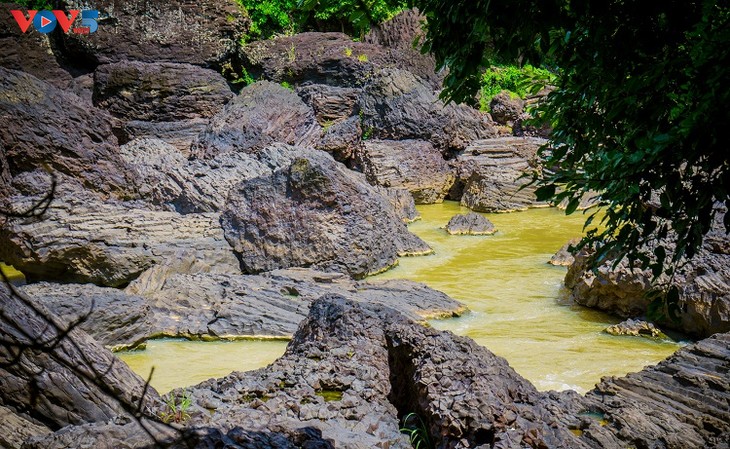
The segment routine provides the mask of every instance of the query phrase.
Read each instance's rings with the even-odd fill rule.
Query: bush
[[[556,75],[546,69],[541,68],[537,68],[527,65],[520,67],[513,65],[499,65],[497,66],[492,66],[484,72],[481,78],[480,101],[480,106],[482,110],[488,110],[489,104],[494,97],[503,90],[524,99],[529,94],[533,94],[545,85],[555,81]]]

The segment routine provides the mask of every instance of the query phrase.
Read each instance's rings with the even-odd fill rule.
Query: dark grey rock
[[[404,222],[409,223],[420,219],[421,217],[415,206],[415,203],[412,195],[408,190],[401,188],[395,188],[377,187],[378,192],[388,200],[394,208],[397,214]]]
[[[234,95],[221,75],[215,71],[188,64],[164,63],[150,63],[123,61],[99,66],[94,73],[94,87],[93,100],[95,105],[122,119],[157,122],[169,122],[211,117],[220,111],[223,107]]]
[[[330,126],[325,125],[323,128],[323,134],[321,140],[316,144],[316,148],[328,152],[338,161],[352,165],[353,157],[361,148],[363,143],[361,138],[362,134],[362,128],[358,117],[351,117],[351,118],[341,121],[335,123]]]
[[[97,65],[122,61],[165,62],[187,63],[219,69],[238,67],[238,49],[242,36],[247,33],[250,22],[245,12],[233,1],[221,0],[208,0],[189,2],[179,0],[165,1],[160,0],[140,1],[100,0],[92,5],[100,14],[98,31],[88,36],[70,33],[60,36],[61,53],[70,63],[93,68]],[[67,9],[88,9],[89,5],[81,1],[65,0],[60,4]]]
[[[448,233],[454,235],[490,235],[496,233],[497,229],[495,227],[487,218],[480,214],[472,212],[465,214],[457,214],[451,218],[445,228]]]
[[[130,168],[119,158],[117,140],[113,133],[113,121],[107,114],[86,104],[79,98],[71,93],[58,89],[32,76],[0,67],[0,113],[3,124],[0,128],[0,146],[8,165],[10,174],[14,177],[24,172],[48,170],[77,179],[87,188],[105,194],[113,194],[119,197],[133,197],[136,193]],[[39,189],[48,189],[48,184],[43,184]],[[7,195],[7,191],[0,194]]]
[[[362,175],[349,170],[321,151],[299,150],[289,165],[283,165],[271,175],[243,181],[230,192],[227,205],[221,221],[227,239],[240,258],[242,267],[247,272],[254,273],[281,268],[304,266],[344,272],[356,277],[363,277],[389,268],[397,262],[398,256],[429,253],[431,249],[416,236],[410,233],[389,202],[367,183]]]
[[[493,98],[489,105],[489,112],[493,119],[498,123],[504,125],[513,126],[515,122],[521,118],[525,104],[523,100],[518,97],[513,95],[506,91],[502,91]]]
[[[397,67],[407,70],[425,82],[432,90],[440,87],[441,79],[435,72],[435,64],[432,57],[423,55],[411,49],[389,48],[377,45],[354,41],[347,35],[340,33],[328,33],[309,32],[288,36],[281,36],[269,40],[250,43],[242,48],[242,61],[249,74],[255,78],[280,82],[287,82],[295,85],[314,84],[323,84],[350,88],[364,86],[376,71],[390,67]]]
[[[211,119],[206,129],[199,137],[198,141],[193,144],[192,153],[195,157],[202,159],[213,157],[218,154],[230,152],[256,152],[273,143],[283,143],[293,145],[312,146],[320,139],[321,130],[311,108],[305,104],[295,92],[273,82],[261,81],[245,87],[238,96],[229,102],[222,111]]]
[[[361,114],[363,133],[373,138],[387,140],[419,139],[431,142],[435,147],[444,152],[463,149],[474,140],[496,136],[496,129],[487,116],[468,106],[452,104],[445,105],[437,96],[431,87],[411,73],[401,69],[384,69],[375,73],[365,85],[361,102]]]
[[[319,124],[326,128],[340,121],[345,120],[358,114],[358,102],[360,94],[360,90],[355,88],[349,88],[332,86],[320,84],[312,84],[297,88],[297,92],[304,102],[312,108]]]
[[[358,164],[371,184],[380,186],[406,188],[413,196],[416,204],[430,204],[442,202],[453,184],[455,177],[453,172],[439,151],[428,142],[415,140],[393,141],[367,140],[356,154]]]
[[[520,210],[544,204],[537,201],[534,193],[535,187],[520,188],[529,180],[525,178],[520,179],[525,173],[529,173],[537,167],[537,150],[546,141],[535,138],[524,138],[509,137],[476,141],[458,155],[454,163],[457,174],[457,183],[462,188],[460,199],[462,205],[478,212],[504,212]]]

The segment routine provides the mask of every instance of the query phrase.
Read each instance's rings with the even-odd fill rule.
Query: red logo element
[[[22,32],[25,33],[28,29],[34,18],[38,10],[28,10],[28,16],[27,20],[21,10],[10,10],[11,13],[18,24]]]
[[[69,10],[70,16],[71,17],[67,17],[63,11],[56,10],[52,11],[56,18],[64,33],[68,32],[72,24],[80,12],[80,10]]]

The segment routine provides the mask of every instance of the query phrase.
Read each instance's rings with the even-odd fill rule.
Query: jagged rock
[[[24,441],[30,438],[40,436],[44,436],[52,432],[48,427],[37,424],[29,419],[19,415],[6,407],[0,406],[0,447],[7,449],[20,449]]]
[[[319,84],[313,84],[304,86],[298,88],[297,92],[304,102],[312,108],[319,124],[325,127],[331,126],[340,121],[345,120],[358,114],[358,102],[360,94],[360,89],[331,86]]]
[[[376,71],[388,67],[398,67],[409,71],[426,82],[433,89],[440,87],[440,79],[435,73],[435,64],[432,57],[423,55],[410,49],[389,48],[361,42],[355,42],[347,35],[340,33],[326,33],[309,32],[288,36],[283,36],[264,41],[254,42],[242,48],[243,64],[254,78],[296,84],[324,84],[345,87],[362,87]]]
[[[407,189],[413,196],[416,204],[430,204],[442,202],[454,182],[455,176],[439,151],[428,142],[414,140],[394,141],[369,140],[364,142],[362,148],[356,155],[359,165],[371,184],[387,187],[398,187]]]
[[[61,67],[53,52],[48,35],[35,32],[32,24],[27,32],[23,34],[9,10],[22,10],[24,14],[28,8],[12,3],[1,3],[0,8],[0,67],[26,72],[59,88],[64,89],[69,87],[72,82],[72,76]]]
[[[47,169],[56,173],[68,175],[81,181],[86,188],[107,194],[114,194],[120,197],[130,197],[136,194],[130,168],[119,158],[117,140],[112,132],[112,119],[102,111],[89,106],[72,94],[56,88],[30,75],[0,67],[0,114],[3,118],[3,124],[0,128],[0,148],[7,159],[10,174],[14,177],[24,172]],[[44,184],[38,189],[47,189],[48,185]]]
[[[266,368],[245,373],[240,372],[187,389],[193,399],[190,417],[180,435],[163,434],[160,427],[149,426],[152,435],[176,448],[195,441],[196,447],[207,447],[224,442],[245,447],[287,447],[410,448],[410,443],[401,430],[400,418],[415,412],[423,421],[435,447],[451,449],[468,447],[587,448],[615,449],[628,447],[725,449],[730,433],[730,384],[725,371],[730,359],[730,334],[720,334],[684,348],[660,364],[621,378],[606,378],[583,398],[573,391],[541,393],[509,367],[506,361],[468,339],[419,325],[383,305],[356,303],[335,295],[327,295],[314,302],[308,317],[301,325],[284,355]],[[144,432],[135,422],[108,422],[66,428],[50,436],[34,438],[28,447],[50,449],[69,447],[82,440],[94,448],[126,441],[129,447],[149,447],[150,439],[139,441]]]
[[[58,284],[43,282],[23,286],[20,290],[53,313],[63,323],[79,323],[78,328],[92,336],[96,341],[114,350],[136,348],[156,332],[152,328],[153,323],[149,304],[142,298],[113,288],[101,287],[91,284]]]
[[[491,100],[489,106],[489,112],[493,119],[498,123],[504,125],[513,126],[515,122],[521,118],[525,104],[524,101],[517,96],[512,95],[506,91],[502,91]]]
[[[77,425],[92,422],[104,422],[120,415],[130,416],[139,404],[144,407],[158,397],[154,389],[148,389],[146,399],[141,400],[145,386],[143,380],[85,333],[76,328],[62,338],[65,329],[44,307],[33,302],[10,294],[5,285],[0,285],[0,300],[3,312],[0,317],[0,334],[3,340],[0,351],[0,406],[7,408],[26,420],[43,425],[53,430],[72,424]],[[31,350],[27,345],[36,345]]]
[[[93,100],[95,105],[108,111],[113,115],[122,119],[157,122],[170,122],[210,117],[219,112],[222,108],[234,95],[221,75],[215,71],[188,64],[164,63],[148,63],[123,61],[99,66],[94,73],[94,87]]]
[[[335,292],[359,303],[386,305],[415,320],[457,316],[466,311],[465,307],[449,297],[422,284],[403,280],[357,282],[344,275],[320,272],[307,269],[279,270],[261,275],[238,275],[211,273],[211,266],[189,258],[150,268],[128,286],[124,291],[90,284],[67,284],[37,283],[21,287],[23,292],[52,311],[64,323],[80,322],[79,327],[103,344],[115,350],[139,347],[149,338],[168,337],[201,340],[235,339],[245,337],[291,337],[299,324],[306,316],[313,301],[326,294]]]
[[[730,253],[727,249],[727,243],[730,239],[723,229],[722,218],[725,214],[721,213],[716,217],[712,230],[708,233],[703,246],[694,258],[681,265],[670,284],[679,288],[679,321],[667,318],[656,321],[661,325],[696,337],[706,337],[716,333],[730,331]],[[613,260],[607,260],[595,270],[588,270],[589,252],[584,250],[575,255],[575,263],[569,267],[565,282],[573,300],[582,305],[597,308],[622,317],[636,317],[645,315],[649,307],[650,299],[647,294],[652,288],[652,273],[648,270],[632,269],[625,259],[612,269]]]
[[[497,230],[493,224],[484,216],[470,211],[468,214],[457,214],[451,218],[445,228],[448,233],[454,235],[490,235],[496,233]]]
[[[237,97],[230,101],[221,112],[211,119],[208,126],[193,146],[192,154],[199,159],[210,158],[218,154],[235,151],[242,152],[255,152],[275,142],[297,145],[312,146],[319,140],[321,128],[317,123],[312,109],[306,105],[294,91],[268,81],[260,81],[244,88]]]
[[[66,282],[88,282],[111,286],[124,285],[154,264],[184,254],[205,260],[221,272],[239,272],[238,262],[223,237],[217,213],[181,215],[173,212],[153,211],[146,208],[144,204],[131,202],[127,203],[111,201],[103,202],[90,193],[78,190],[71,195],[60,195],[52,203],[41,219],[10,218],[0,230],[0,259],[18,268],[31,280],[58,280]],[[31,202],[32,198],[18,200],[19,206],[25,208],[23,201]]]
[[[441,151],[461,150],[474,140],[496,136],[496,130],[487,116],[468,106],[452,104],[445,105],[425,82],[419,79],[411,73],[401,69],[383,69],[372,76],[364,88],[361,104],[361,115],[363,132],[373,138],[388,140],[416,139],[429,141]]]
[[[119,139],[121,144],[126,144],[136,139],[147,138],[157,139],[175,147],[181,154],[187,158],[191,155],[191,146],[208,125],[208,119],[199,118],[197,119],[184,120],[169,122],[153,122],[133,120],[124,123],[122,127],[123,136]]]
[[[203,0],[198,2],[150,0],[140,1],[99,0],[92,5],[99,13],[99,26],[96,32],[88,36],[70,33],[60,36],[61,52],[70,64],[80,64],[87,67],[127,60],[149,62],[172,62],[187,63],[219,69],[238,65],[237,50],[242,37],[247,33],[250,21],[245,13],[236,3],[225,0]],[[82,1],[64,0],[61,5],[68,9],[88,9],[88,4]]]
[[[461,205],[478,212],[505,212],[526,209],[533,206],[540,205],[535,198],[534,187],[519,189],[529,180],[519,177],[537,167],[536,156],[538,148],[546,141],[535,138],[524,138],[509,137],[475,141],[457,156],[455,163],[457,174],[457,184],[463,190],[454,194],[460,197]]]
[[[570,248],[578,244],[581,239],[579,238],[573,238],[560,248],[551,258],[548,262],[549,264],[557,266],[569,266],[573,264],[575,260]]]
[[[388,200],[394,208],[398,216],[406,223],[410,223],[421,218],[421,217],[416,208],[413,197],[408,190],[401,188],[395,188],[377,187],[378,192]]]
[[[628,319],[620,323],[607,327],[603,332],[616,336],[630,336],[654,338],[666,338],[666,335],[657,328],[651,323],[641,320]]]
[[[417,43],[422,43],[425,36],[423,31],[422,22],[426,22],[426,17],[415,8],[401,12],[391,19],[383,23],[374,25],[368,33],[363,37],[363,42],[379,45],[390,48],[397,48],[407,50],[414,50],[418,49]]]
[[[362,145],[362,128],[358,117],[352,117],[328,126],[323,126],[323,135],[320,141],[316,144],[316,148],[329,153],[338,161],[345,163],[352,163],[353,155],[358,152]]]
[[[416,236],[410,233],[389,202],[364,180],[364,176],[348,170],[325,153],[313,150],[299,150],[290,166],[282,165],[270,175],[243,181],[230,192],[226,208],[221,221],[228,241],[239,256],[243,270],[253,273],[288,267],[305,266],[329,270],[341,270],[355,277],[361,277],[387,269],[396,263],[399,255],[430,253],[430,248]]]

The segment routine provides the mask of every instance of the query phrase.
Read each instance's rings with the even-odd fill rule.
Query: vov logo
[[[45,34],[52,32],[59,25],[65,34],[71,31],[76,34],[90,34],[95,32],[98,28],[97,20],[99,16],[98,10],[69,10],[68,13],[60,10],[43,10],[39,11],[35,10],[28,10],[26,15],[20,10],[10,10],[22,33],[26,33],[31,23],[38,32]],[[70,28],[80,13],[81,17],[81,27]]]

